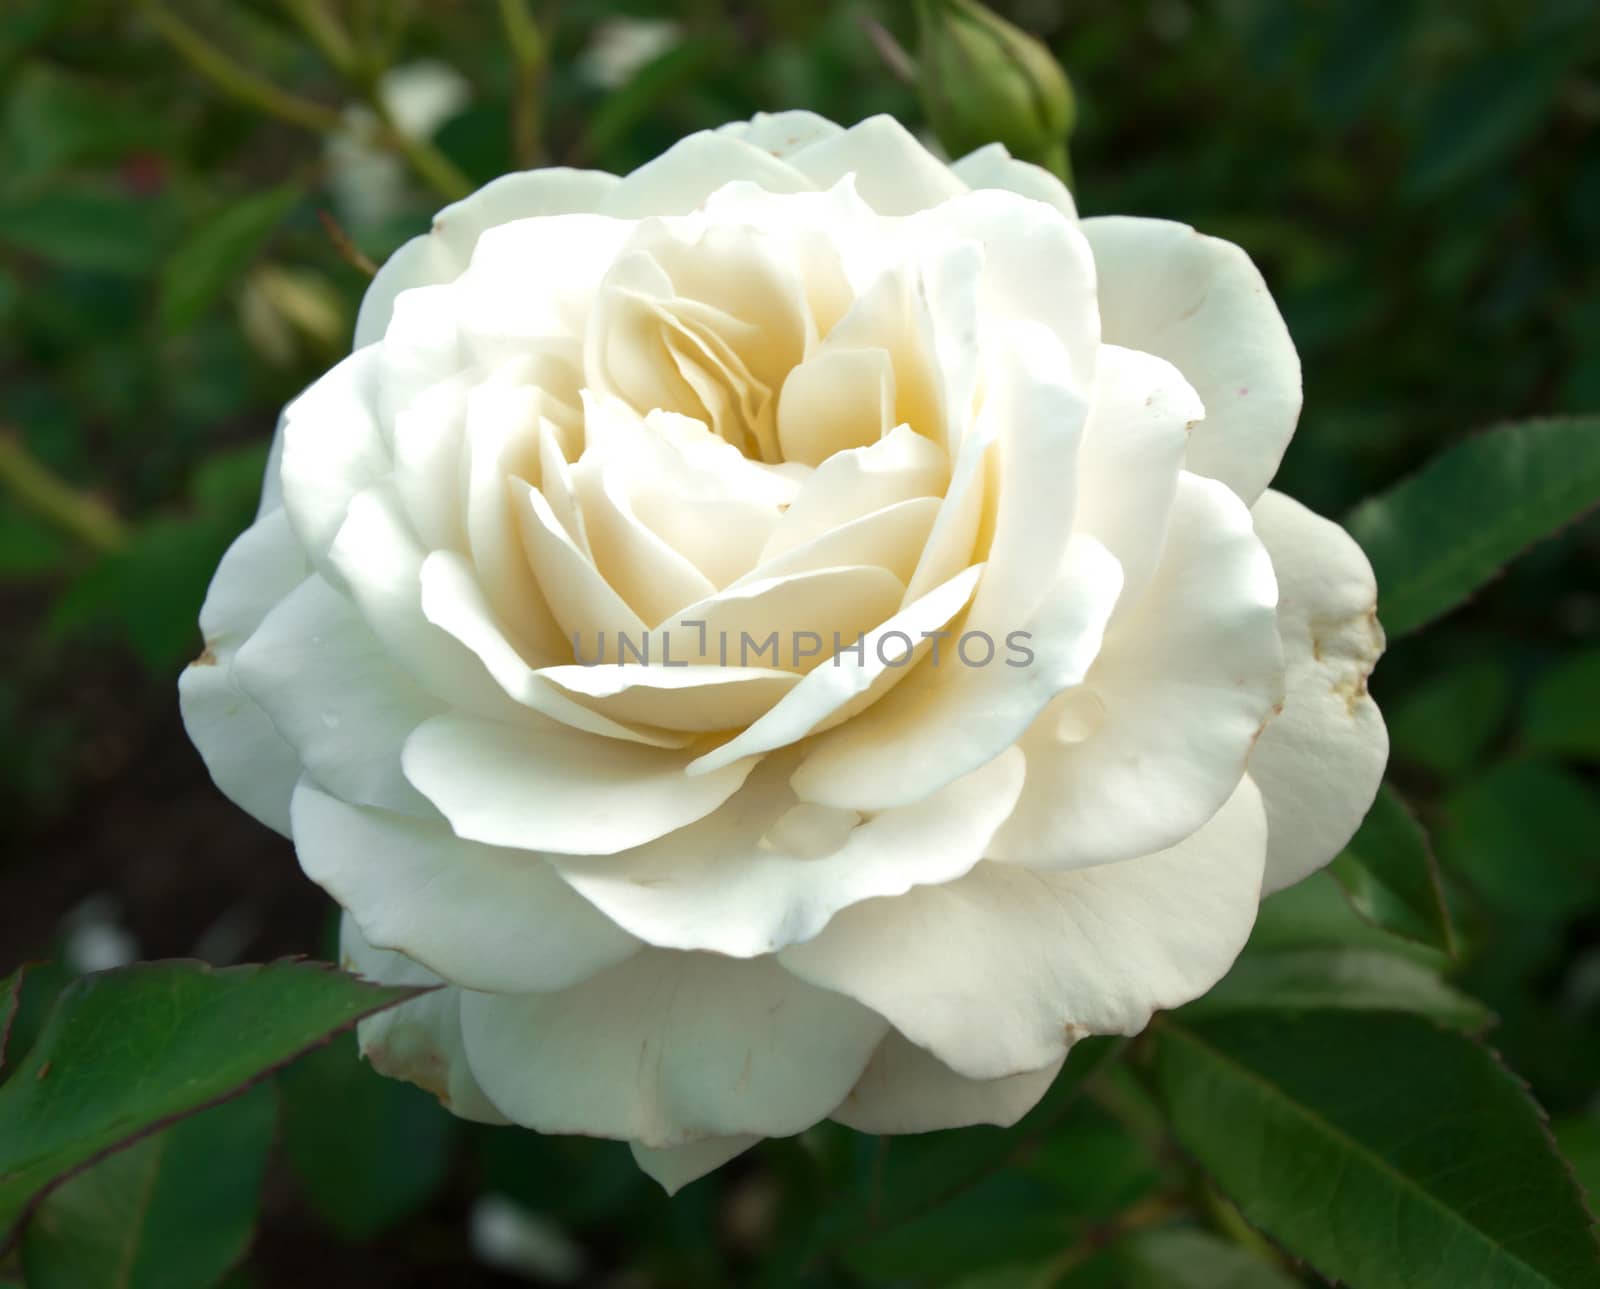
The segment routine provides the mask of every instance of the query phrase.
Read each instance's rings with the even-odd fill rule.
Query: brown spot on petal
[[[1075,1043],[1081,1039],[1087,1037],[1091,1032],[1087,1026],[1077,1022],[1067,1022],[1063,1027],[1063,1034],[1069,1044]]]
[[[1285,706],[1281,702],[1274,705],[1270,713],[1262,720],[1257,729],[1251,737],[1251,750],[1255,746],[1273,720],[1282,715]]]
[[[201,653],[193,660],[192,666],[218,666],[218,659],[213,651],[211,644],[207,642]]]
[[[450,1108],[450,1101],[447,1064],[440,1053],[432,1050],[420,1058],[413,1054],[410,1059],[398,1059],[385,1047],[379,1044],[364,1047],[363,1054],[376,1071],[388,1077],[410,1082],[436,1097],[445,1108]]]

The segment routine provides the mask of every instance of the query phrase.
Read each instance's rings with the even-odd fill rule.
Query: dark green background
[[[113,553],[90,550],[0,493],[0,969],[61,950],[73,928],[107,919],[131,932],[141,955],[252,959],[325,945],[327,911],[288,849],[215,794],[176,722],[174,676],[199,643],[194,617],[215,559],[249,516],[277,406],[337,358],[364,281],[332,248],[316,214],[329,204],[321,139],[230,102],[188,70],[123,0],[7,0],[0,8],[0,426],[49,469],[114,510],[127,534]],[[1179,218],[1243,244],[1265,271],[1304,360],[1307,405],[1277,485],[1333,517],[1470,434],[1506,418],[1600,410],[1600,20],[1593,0],[1019,0],[995,6],[1049,41],[1073,77],[1081,119],[1071,147],[1081,209]],[[1449,973],[1500,1017],[1489,1040],[1529,1082],[1591,1186],[1600,1184],[1600,792],[1600,529],[1592,519],[1539,546],[1472,602],[1422,635],[1396,643],[1371,682],[1394,736],[1393,778],[1433,832],[1464,944]],[[829,1186],[873,1172],[872,1144],[841,1131],[773,1147],[667,1205],[617,1146],[453,1129],[421,1097],[349,1087],[349,1063],[323,1060],[282,1081],[290,1108],[245,1286],[510,1284],[469,1259],[466,1213],[487,1186],[552,1215],[606,1275],[631,1268],[653,1285],[738,1283],[814,1225]],[[846,123],[882,110],[920,127],[916,90],[888,73],[861,24],[873,17],[914,47],[909,5],[839,2],[632,4],[567,0],[554,27],[542,139],[548,160],[627,170],[693,130],[766,109],[808,106]],[[1174,1148],[1139,1134],[1139,1110],[1094,1101],[1026,1168],[997,1173],[941,1216],[828,1273],[886,1283],[943,1283],[1000,1232],[1018,1256],[1045,1255],[1148,1192]],[[472,80],[472,104],[438,132],[440,148],[477,183],[508,168],[513,73],[494,1],[412,4],[397,56],[443,58]],[[336,106],[348,101],[336,78],[274,2],[183,3],[173,7],[245,63],[306,98]],[[674,16],[686,25],[679,45],[615,92],[585,81],[576,59],[601,23],[623,14]],[[408,212],[348,232],[375,259],[424,226],[436,200],[416,188]],[[350,1205],[361,1150],[381,1151],[399,1198]],[[1096,1283],[1171,1284],[1172,1267],[1199,1265],[1180,1234],[1146,1281],[1131,1260]],[[1344,912],[1316,883],[1266,928]],[[1252,1285],[1219,1268],[1192,1283]],[[971,1134],[945,1149],[981,1150]]]

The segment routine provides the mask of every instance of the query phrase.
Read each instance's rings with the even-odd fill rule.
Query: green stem
[[[372,89],[367,92],[367,101],[382,126],[382,139],[406,160],[414,172],[440,196],[449,201],[458,201],[473,192],[473,184],[453,162],[430,141],[407,133],[397,126],[375,82]]]
[[[360,95],[381,123],[380,139],[385,145],[402,156],[421,180],[447,201],[459,200],[472,192],[473,184],[432,142],[409,134],[398,127],[381,92],[386,56],[382,51],[357,51],[344,29],[318,0],[279,0],[348,87]]]
[[[1158,1193],[1145,1198],[1108,1221],[1090,1229],[1083,1238],[1050,1261],[1037,1277],[1037,1283],[1042,1286],[1054,1285],[1109,1246],[1130,1235],[1162,1225],[1183,1211],[1182,1203],[1172,1195]]]
[[[289,13],[329,64],[346,80],[356,74],[359,60],[355,45],[338,20],[320,0],[280,0],[281,7]]]
[[[147,19],[180,57],[201,76],[229,96],[272,117],[303,128],[324,133],[338,129],[343,123],[338,111],[286,92],[242,66],[168,9],[158,0],[140,0]]]
[[[515,159],[522,167],[531,167],[539,161],[542,150],[540,112],[546,57],[545,42],[527,6],[527,0],[498,0],[502,22],[512,55],[514,83],[511,110],[511,125]]]
[[[84,546],[101,553],[112,553],[125,545],[129,534],[121,519],[100,499],[80,491],[62,479],[31,454],[18,436],[11,431],[0,431],[0,484],[29,510]]]

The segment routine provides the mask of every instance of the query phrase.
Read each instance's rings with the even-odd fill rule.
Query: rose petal
[[[807,571],[756,581],[742,581],[709,598],[680,609],[662,629],[652,634],[646,662],[671,658],[678,662],[769,666],[800,671],[817,670],[832,655],[836,637],[848,645],[893,615],[902,598],[904,586],[886,569],[870,566],[848,566]]]
[[[467,494],[467,531],[476,578],[498,621],[528,656],[540,662],[566,661],[569,643],[528,562],[522,543],[512,480],[538,478],[542,474],[540,400],[536,391],[490,380],[474,389],[466,404],[466,437],[468,453]]]
[[[489,716],[515,719],[518,712],[471,652],[427,619],[422,610],[420,575],[425,553],[408,525],[391,487],[380,483],[355,497],[329,553],[329,561],[391,660],[403,668],[419,686],[449,706]]]
[[[429,233],[411,239],[381,267],[363,297],[356,324],[353,348],[358,350],[381,339],[388,326],[396,297],[406,289],[452,281],[466,268],[479,237],[487,229],[513,220],[532,216],[596,210],[620,181],[613,174],[556,167],[503,176],[439,212]]]
[[[240,688],[231,674],[236,653],[275,605],[305,578],[309,567],[282,508],[267,512],[233,542],[216,570],[199,617],[206,648],[198,660],[183,670],[178,685],[183,723],[218,788],[245,811],[280,834],[289,835],[289,798],[299,774],[299,760],[263,711]]]
[[[803,192],[815,186],[790,164],[781,161],[762,148],[726,134],[704,131],[685,137],[660,156],[630,173],[604,201],[603,213],[628,218],[646,218],[688,214],[701,206],[709,195],[732,181],[749,181],[775,193]]]
[[[589,698],[593,709],[616,720],[700,733],[738,728],[758,718],[801,679],[794,671],[755,667],[695,666],[673,662],[647,665],[621,664],[577,665],[547,668],[538,673],[543,679],[571,693]]]
[[[952,164],[951,170],[973,190],[1000,189],[1049,204],[1069,218],[1076,220],[1077,210],[1070,192],[1061,180],[1040,166],[1012,158],[1004,144],[995,141],[976,150]]]
[[[1197,391],[1207,416],[1191,437],[1186,468],[1228,483],[1249,505],[1270,481],[1294,430],[1301,404],[1301,367],[1293,343],[1259,271],[1241,248],[1173,222],[1129,217],[1098,217],[1082,222],[1099,272],[1100,312],[1105,342],[1145,351],[1172,362]]]
[[[948,465],[943,449],[902,423],[877,443],[837,453],[817,468],[801,486],[760,555],[761,562],[766,562],[855,520],[889,506],[915,498],[940,495],[949,481]]]
[[[371,348],[359,351],[337,365],[286,407],[282,427],[282,479],[284,506],[297,537],[315,567],[338,586],[344,582],[328,560],[328,551],[347,516],[352,498],[391,472],[394,458],[375,414],[379,349]]]
[[[1384,648],[1384,634],[1375,616],[1376,586],[1366,555],[1343,529],[1271,489],[1253,507],[1256,530],[1272,558],[1280,588],[1279,626],[1288,670],[1283,711],[1267,726],[1250,759],[1250,774],[1262,792],[1269,825],[1266,889],[1271,892],[1292,884],[1322,866],[1343,848],[1362,821],[1377,791],[1388,756],[1388,736],[1381,714],[1367,691],[1367,678]]]
[[[961,1076],[893,1029],[883,1039],[859,1082],[829,1117],[861,1132],[881,1134],[915,1133],[986,1124],[1009,1128],[1030,1110],[1050,1088],[1063,1063],[1055,1060],[1041,1069],[992,1080],[975,1080]]]
[[[883,569],[904,582],[911,578],[927,545],[935,521],[943,503],[936,497],[916,497],[877,510],[828,530],[761,563],[729,586],[735,587],[821,569],[857,565],[872,565]]]
[[[406,777],[448,818],[459,836],[493,845],[574,854],[607,854],[639,845],[694,822],[717,808],[739,788],[754,764],[746,760],[689,778],[683,771],[695,748],[676,751],[603,738],[551,723],[515,727],[458,715],[444,715],[424,723],[408,739],[401,758]]]
[[[1042,713],[1020,743],[1028,759],[1028,780],[1016,812],[997,838],[990,857],[1046,866],[1084,866],[1121,860],[1174,845],[1214,814],[1235,790],[1254,742],[1282,696],[1283,663],[1276,625],[1276,587],[1269,559],[1236,495],[1219,483],[1186,473],[1181,475],[1164,554],[1141,604],[1118,616],[1082,688],[1067,691]]]
[[[969,871],[1011,809],[1022,785],[1023,759],[1014,750],[911,806],[883,811],[861,822],[858,816],[816,821],[811,835],[796,814],[804,810],[787,783],[794,757],[769,757],[724,806],[693,825],[635,849],[594,859],[552,855],[557,872],[576,890],[619,925],[656,947],[687,950],[703,949],[740,958],[754,957],[815,936],[840,909],[867,899],[900,894],[916,885],[951,881]]]
[[[774,113],[757,112],[749,121],[728,123],[718,131],[766,151],[775,157],[782,159],[807,146],[843,134],[843,128],[822,116],[806,110],[787,110]]]
[[[690,1183],[708,1174],[760,1142],[762,1138],[754,1134],[726,1137],[709,1137],[682,1146],[663,1148],[647,1147],[638,1142],[629,1142],[632,1155],[639,1168],[651,1177],[671,1196]]]
[[[431,809],[404,777],[400,767],[400,749],[411,731],[444,708],[390,661],[382,645],[352,604],[319,577],[311,576],[276,605],[237,654],[235,681],[267,714],[304,769],[329,790],[350,801],[411,814],[432,814]]]
[[[1116,556],[1124,571],[1123,604],[1136,607],[1161,555],[1190,431],[1205,414],[1197,396],[1173,365],[1143,352],[1106,344],[1101,351],[1095,391],[1078,458],[1075,530],[1095,536]]]
[[[523,481],[513,480],[509,485],[514,497],[520,498],[522,519],[521,532],[527,559],[555,617],[573,646],[571,653],[581,661],[616,661],[618,637],[625,635],[636,641],[648,634],[644,622],[599,573],[585,548],[580,549],[539,491]]]
[[[903,678],[926,653],[923,637],[941,629],[965,608],[982,574],[982,565],[971,567],[901,610],[861,640],[860,660],[852,654],[841,654],[812,669],[794,689],[742,733],[690,764],[690,775],[718,772],[743,758],[789,745],[872,701]],[[911,654],[900,636],[918,648]]]
[[[521,657],[500,628],[468,562],[454,551],[435,551],[424,560],[420,573],[422,611],[426,617],[472,652],[504,692],[517,703],[572,728],[603,736],[658,747],[684,747],[688,738],[621,723],[575,701],[549,681],[547,671],[534,669]]]
[[[1023,322],[1048,328],[1064,347],[1067,361],[1056,375],[1060,382],[1088,389],[1092,383],[1101,335],[1101,310],[1096,307],[1097,256],[1075,221],[1046,206],[1008,192],[985,190],[960,196],[908,220],[905,235],[912,240],[969,241],[981,249],[981,271],[977,276],[981,311],[987,323]],[[986,349],[1006,344],[1001,337],[980,337]]]
[[[486,1097],[469,1068],[462,1039],[460,1013],[461,990],[445,986],[360,1021],[356,1031],[361,1054],[380,1074],[413,1083],[437,1097],[453,1114],[478,1122],[501,1125],[509,1122]],[[439,976],[401,955],[367,945],[349,914],[341,920],[340,946],[341,966],[374,981],[392,985],[444,985]]]
[[[1083,680],[1096,656],[1122,584],[1120,566],[1093,537],[1073,538],[1051,594],[1022,628],[995,635],[976,627],[977,608],[939,650],[869,710],[817,737],[793,780],[795,790],[803,799],[839,808],[880,811],[921,800],[1010,749],[1057,694]],[[1025,661],[1017,648],[1019,638],[1030,652]]]
[[[641,945],[579,897],[538,856],[461,840],[444,824],[346,804],[303,778],[295,791],[292,807],[295,846],[303,869],[347,910],[368,945],[396,951],[463,988],[504,992],[565,989],[629,957]]]
[[[803,984],[769,959],[733,962],[715,955],[646,950],[618,966],[560,993],[518,995],[468,994],[463,999],[463,1026],[471,1068],[497,1105],[517,1122],[539,1130],[623,1138],[654,1147],[679,1146],[710,1136],[795,1134],[821,1120],[854,1085],[886,1027],[882,1019],[848,998]]]
[[[951,173],[950,168],[933,156],[894,117],[879,115],[867,119],[837,135],[819,139],[788,155],[787,160],[818,188],[830,188],[848,174],[854,175],[860,196],[879,214],[903,215],[931,207],[962,194],[965,185]]]
[[[843,349],[825,349],[792,369],[782,387],[777,416],[779,441],[784,460],[818,466],[838,452],[865,448],[885,437],[894,426],[895,387],[893,366],[888,351],[879,348]]]
[[[1035,1071],[1060,1060],[1076,1039],[1090,1033],[1137,1034],[1156,1010],[1178,1006],[1203,993],[1225,973],[1246,940],[1257,910],[1266,842],[1265,814],[1255,787],[1245,778],[1225,807],[1198,832],[1169,850],[1124,862],[1059,873],[986,862],[958,882],[915,889],[902,897],[859,904],[840,913],[815,940],[783,950],[778,960],[802,979],[850,995],[884,1015],[901,1034],[965,1077],[984,1081]]]

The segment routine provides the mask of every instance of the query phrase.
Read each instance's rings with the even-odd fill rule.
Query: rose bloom
[[[362,302],[352,354],[286,408],[257,520],[224,557],[201,615],[206,649],[180,682],[186,726],[224,793],[294,842],[303,869],[344,907],[343,962],[375,980],[445,986],[361,1025],[362,1051],[380,1071],[422,1084],[463,1117],[628,1140],[642,1166],[672,1190],[767,1136],[793,1135],[827,1118],[872,1133],[1013,1122],[1040,1097],[1080,1036],[1131,1033],[1216,983],[1245,943],[1262,896],[1312,873],[1346,843],[1376,792],[1388,741],[1365,681],[1382,647],[1371,568],[1345,532],[1268,487],[1302,401],[1299,360],[1260,275],[1240,249],[1173,222],[1120,217],[1079,220],[1062,184],[992,145],[948,166],[884,116],[845,130],[810,113],[782,113],[692,136],[627,177],[557,168],[506,176],[445,211],[381,269]]]

